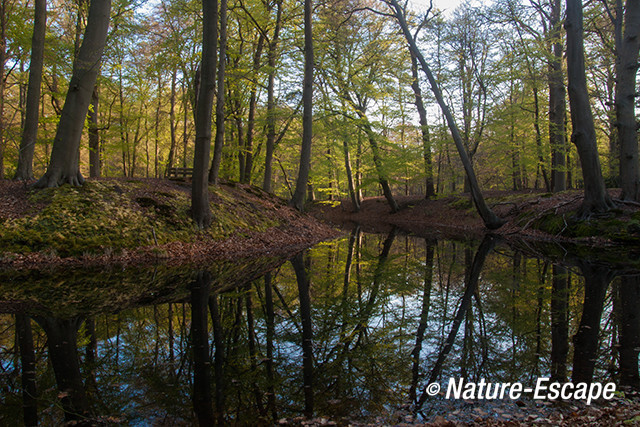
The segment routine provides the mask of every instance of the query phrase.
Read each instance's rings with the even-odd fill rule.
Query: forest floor
[[[23,182],[0,180],[0,268],[41,269],[113,265],[133,265],[152,264],[159,261],[171,265],[195,263],[204,264],[213,260],[229,260],[262,256],[288,256],[316,243],[340,235],[339,231],[291,208],[281,199],[268,194],[253,186],[229,183],[213,189],[210,195],[213,219],[211,228],[206,231],[196,229],[189,216],[190,196],[190,183],[156,179],[101,179],[88,181],[80,188],[65,186],[58,189],[32,190]]]
[[[620,190],[612,189],[609,193],[616,206],[611,212],[586,219],[577,219],[575,215],[582,201],[583,190],[570,190],[554,194],[537,191],[492,191],[485,194],[487,205],[506,222],[500,229],[490,231],[485,227],[468,194],[429,199],[419,196],[397,196],[400,211],[392,213],[384,197],[367,198],[362,202],[360,211],[355,213],[351,201],[327,202],[316,203],[310,212],[317,218],[329,224],[342,228],[349,228],[358,223],[364,231],[379,232],[388,232],[395,227],[405,232],[424,237],[480,238],[488,232],[508,238],[513,237],[544,241],[581,243],[596,246],[604,246],[621,243],[640,243],[640,204],[618,200]]]

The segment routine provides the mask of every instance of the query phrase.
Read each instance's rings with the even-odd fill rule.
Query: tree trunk
[[[86,115],[98,74],[103,50],[105,46],[110,16],[111,0],[92,0],[90,5],[87,25],[85,31],[83,42],[74,65],[74,68],[62,113],[54,141],[50,162],[46,174],[34,185],[38,188],[54,187],[67,183],[74,185],[80,185],[85,181],[79,170],[79,148]]]
[[[609,268],[595,265],[585,262],[580,267],[585,280],[584,300],[581,319],[576,333],[573,338],[574,344],[574,352],[572,378],[572,383],[584,382],[589,383],[593,380],[601,320],[607,288],[613,277],[613,273]]]
[[[312,114],[313,104],[314,54],[313,47],[312,24],[312,0],[304,0],[304,55],[305,59],[303,89],[302,97],[303,101],[303,131],[298,174],[295,191],[290,202],[291,205],[300,211],[303,211],[311,163],[311,147],[313,134],[312,127],[313,118]]]
[[[582,16],[582,4],[580,0],[567,0],[567,17],[565,23],[567,38],[568,89],[571,111],[571,118],[573,127],[572,142],[576,145],[580,159],[584,183],[584,200],[579,212],[579,216],[586,217],[593,213],[599,213],[608,211],[612,205],[606,190],[599,160],[594,122],[590,104],[586,80],[584,56]]]
[[[218,0],[208,0],[203,2],[203,49],[201,71],[196,104],[196,138],[195,142],[192,185],[192,193],[191,216],[199,228],[207,228],[211,223],[211,214],[209,201],[208,178],[208,172],[212,131],[212,121],[211,117],[213,106],[213,99],[216,87],[215,75],[217,64],[216,50],[218,35],[217,25],[218,17]]]
[[[569,297],[569,273],[567,269],[559,265],[553,265],[552,270],[551,311],[551,380],[558,382],[566,382],[567,378],[567,368],[566,363],[569,350],[568,340],[569,332],[569,309],[568,305]]]
[[[414,53],[427,77],[437,101],[446,119],[468,179],[473,200],[477,210],[482,218],[486,227],[490,229],[496,229],[502,226],[505,221],[498,218],[495,214],[486,204],[482,194],[470,160],[463,143],[460,133],[453,117],[444,99],[440,89],[426,61],[417,46],[408,28],[403,11],[397,0],[389,0],[390,5],[394,8],[396,18],[400,26],[411,49]]]
[[[206,271],[198,271],[196,280],[190,287],[191,313],[192,317],[190,330],[193,359],[193,392],[192,399],[196,416],[200,426],[213,426],[215,420],[212,406],[211,377],[211,365],[209,355],[209,329],[207,312],[211,281],[211,274]],[[216,25],[216,21],[207,21],[207,14],[204,20],[205,26]],[[203,2],[203,9],[207,8],[206,2]],[[216,3],[215,0],[209,3]]]
[[[640,299],[640,277],[636,276],[622,276],[619,283],[620,303],[619,314],[619,341],[620,347],[619,351],[620,355],[620,384],[636,388],[640,387],[640,379],[638,367],[638,357],[640,346],[640,316],[637,309]]]
[[[635,111],[635,101],[637,96],[636,77],[639,65],[638,60],[640,45],[640,0],[627,0],[625,9],[624,22],[624,35],[617,50],[618,54],[616,59],[617,81],[615,97],[616,113],[620,151],[620,174],[623,199],[636,201],[640,200],[639,163],[638,158],[638,128]]]
[[[423,154],[425,166],[426,181],[425,198],[430,198],[435,196],[432,167],[431,145],[428,125],[426,111],[423,100],[418,73],[418,68],[417,59],[413,51],[410,50],[412,66],[412,87],[415,97],[415,104],[418,111],[422,135],[423,149]]]
[[[90,173],[90,177],[95,178],[99,178],[101,175],[101,157],[100,136],[98,126],[98,118],[99,96],[97,84],[94,88],[92,95],[91,104],[92,108],[90,108],[88,113],[89,119],[89,127],[88,131],[89,137],[89,153]]]
[[[255,121],[255,113],[257,106],[257,87],[254,85],[251,92],[247,124],[246,141],[244,148],[244,164],[240,166],[243,173],[240,177],[240,181],[247,184],[251,182],[251,178],[253,166],[253,137]],[[265,38],[261,33],[257,45],[254,55],[253,62],[254,73],[258,73],[260,69],[260,65]]]
[[[169,116],[170,126],[170,137],[171,139],[169,152],[168,154],[167,169],[172,168],[174,164],[175,155],[177,143],[176,130],[175,103],[176,105],[176,88],[177,70],[174,70],[172,74],[171,83],[170,108]],[[165,176],[168,174],[165,170]]]
[[[62,406],[67,421],[80,420],[90,415],[90,406],[81,375],[77,349],[77,333],[80,322],[79,318],[59,319],[50,317],[34,318],[44,330],[47,336],[47,341],[49,356],[54,372]]]
[[[34,4],[35,8],[34,13],[34,23],[32,41],[32,48],[30,62],[28,87],[26,105],[26,114],[20,149],[17,169],[14,179],[29,180],[33,178],[33,161],[35,146],[37,139],[40,93],[44,59],[44,50],[46,26],[46,0],[36,0]]]
[[[36,372],[36,362],[32,330],[30,317],[23,314],[16,314],[16,331],[18,339],[20,353],[22,376],[23,412],[24,426],[38,426],[37,403]]]
[[[222,153],[224,142],[225,118],[225,85],[224,83],[225,75],[227,40],[227,0],[220,0],[220,39],[218,69],[217,97],[216,102],[216,128],[213,158],[208,178],[209,183],[217,184],[220,166],[222,158]]]
[[[295,273],[297,281],[300,306],[300,312],[302,327],[303,376],[304,400],[304,416],[310,419],[313,415],[314,407],[314,395],[313,384],[314,380],[313,359],[313,332],[311,312],[310,284],[309,282],[308,273],[305,268],[304,253],[300,253],[291,260]],[[306,0],[306,4],[310,1]]]
[[[376,140],[376,136],[373,131],[369,122],[364,113],[364,108],[360,106],[357,110],[358,115],[364,122],[364,129],[368,137],[371,148],[374,163],[378,176],[378,180],[383,192],[383,194],[393,213],[398,212],[399,207],[392,193],[386,174],[383,167],[378,145]]]
[[[5,139],[5,124],[4,120],[5,94],[6,83],[5,72],[7,58],[7,54],[6,50],[7,46],[6,34],[7,30],[7,0],[0,0],[0,180],[5,178],[4,154],[6,142]]]
[[[565,191],[567,187],[566,176],[566,170],[565,117],[566,111],[564,82],[562,69],[563,57],[563,50],[561,34],[561,0],[552,0],[549,25],[552,54],[548,69],[549,97],[549,136],[552,153],[552,169],[551,186],[553,192]]]
[[[268,52],[268,75],[266,125],[267,129],[266,145],[265,166],[263,185],[263,190],[269,193],[272,192],[272,170],[273,156],[275,141],[275,103],[274,99],[275,85],[275,78],[278,44],[282,18],[282,0],[277,0],[276,5],[277,9],[276,14],[276,21],[273,36],[269,43]]]

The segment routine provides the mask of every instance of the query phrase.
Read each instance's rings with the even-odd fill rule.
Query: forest
[[[285,0],[153,1],[1,0],[0,15],[0,179],[39,180],[37,185],[81,184],[85,177],[165,177],[174,167],[194,168],[193,195],[219,180],[250,183],[301,204],[304,199],[331,200],[349,198],[357,211],[363,197],[384,195],[393,211],[398,208],[393,195],[441,196],[466,191],[540,189],[550,193],[572,188],[585,188],[584,211],[600,211],[611,207],[604,187],[622,187],[622,199],[638,201],[637,117],[636,112],[640,6],[636,0],[579,2],[498,0],[481,4],[465,2],[453,11],[389,1],[339,0],[292,2]],[[208,219],[195,220],[205,227]]]

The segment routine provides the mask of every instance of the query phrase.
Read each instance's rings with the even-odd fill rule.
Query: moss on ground
[[[256,206],[256,197],[241,191],[248,197],[241,197],[227,189],[212,186],[212,227],[205,231],[197,230],[189,216],[190,200],[189,192],[177,186],[162,186],[160,191],[150,187],[142,180],[99,180],[88,181],[81,187],[66,186],[41,190],[32,190],[27,194],[31,212],[21,218],[0,221],[0,253],[21,253],[42,252],[64,257],[121,253],[123,250],[146,246],[160,245],[175,241],[187,242],[204,238],[218,239],[227,237],[234,233],[248,231],[263,231],[270,227],[278,225],[278,219],[266,212],[265,206]]]

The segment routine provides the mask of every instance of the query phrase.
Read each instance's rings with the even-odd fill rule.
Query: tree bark
[[[414,53],[427,77],[437,101],[446,119],[468,179],[473,200],[477,210],[482,218],[486,227],[490,229],[497,229],[503,225],[505,221],[497,217],[493,211],[487,206],[481,191],[470,160],[454,118],[449,109],[445,101],[441,91],[426,61],[417,46],[415,41],[410,32],[402,9],[397,0],[387,0],[395,12],[395,16],[411,49]]]
[[[267,192],[272,192],[272,172],[273,154],[275,146],[276,133],[275,126],[276,121],[274,91],[275,93],[275,77],[279,38],[282,21],[282,0],[276,0],[276,19],[273,36],[269,42],[268,51],[268,72],[266,126],[267,130],[266,144],[265,165],[263,184],[263,190]]]
[[[621,39],[616,60],[617,80],[615,99],[618,134],[618,139],[620,146],[620,173],[622,193],[622,199],[637,201],[640,200],[639,164],[638,155],[638,128],[635,111],[635,101],[638,96],[636,84],[636,77],[639,65],[638,60],[640,45],[640,0],[627,0],[625,9],[624,22],[624,34]]]
[[[199,228],[207,228],[211,223],[211,214],[209,202],[208,177],[208,171],[212,130],[212,121],[211,117],[213,105],[213,99],[216,87],[215,76],[217,62],[216,51],[218,35],[217,25],[218,17],[218,0],[208,0],[203,2],[203,50],[200,83],[198,87],[196,107],[196,138],[195,142],[192,185],[192,193],[191,216]]]
[[[313,121],[312,111],[313,107],[314,54],[313,47],[312,24],[312,0],[305,0],[304,5],[304,51],[305,61],[303,87],[302,100],[303,98],[303,131],[298,174],[295,191],[289,205],[291,205],[300,211],[304,210],[305,195],[310,171],[311,153],[311,148],[313,133],[312,127]]]
[[[580,158],[584,183],[584,199],[578,214],[582,217],[587,217],[592,214],[606,212],[610,209],[612,203],[606,191],[599,160],[594,122],[587,89],[584,58],[582,4],[580,0],[567,0],[567,14],[565,25],[567,36],[567,54],[568,86],[573,132],[571,138],[577,148]]]
[[[80,185],[85,181],[79,169],[79,148],[86,115],[98,74],[103,51],[106,41],[110,18],[111,0],[92,0],[89,9],[88,21],[85,30],[83,42],[74,65],[73,71],[53,146],[51,157],[47,171],[35,185],[37,188],[54,187],[67,183],[74,185]]]
[[[34,23],[32,39],[32,48],[30,62],[28,87],[27,92],[25,121],[20,148],[17,170],[14,179],[28,180],[33,179],[33,159],[37,137],[39,113],[40,93],[44,59],[44,50],[46,27],[46,0],[36,0],[34,4]]]
[[[552,54],[548,70],[549,100],[549,138],[552,154],[552,170],[551,185],[553,193],[566,190],[567,186],[566,178],[567,174],[566,169],[565,118],[566,113],[565,92],[562,67],[563,59],[563,49],[561,33],[561,0],[552,0],[551,5],[551,10],[549,23],[550,29],[549,37],[551,41],[551,48]]]
[[[218,178],[222,157],[222,152],[224,144],[225,116],[225,83],[224,85],[226,62],[227,38],[227,0],[220,0],[220,42],[219,49],[218,74],[216,109],[216,128],[213,158],[208,179],[209,183],[218,184]]]
[[[425,166],[425,170],[426,178],[425,183],[426,187],[425,194],[425,198],[430,198],[435,196],[435,192],[433,178],[432,166],[431,145],[426,110],[423,100],[418,73],[418,68],[417,59],[415,53],[410,50],[412,67],[411,65],[412,75],[412,87],[415,98],[415,103],[419,116],[419,121],[421,129],[423,146],[423,154]]]
[[[99,178],[101,175],[101,158],[100,135],[98,127],[98,119],[99,97],[98,87],[97,84],[94,88],[92,95],[91,104],[92,108],[90,108],[88,113],[89,119],[89,127],[88,131],[89,137],[89,153],[90,173],[90,177],[95,178]]]

